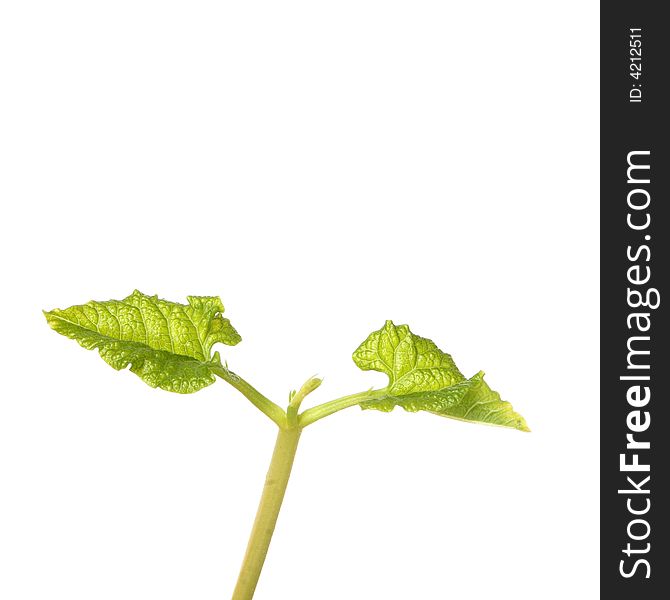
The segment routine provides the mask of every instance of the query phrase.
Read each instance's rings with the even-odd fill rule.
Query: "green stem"
[[[300,414],[298,420],[300,427],[305,427],[323,418],[341,410],[357,405],[363,401],[378,398],[387,393],[386,390],[371,390],[342,397],[322,404],[309,409]]]
[[[255,406],[276,423],[280,428],[286,426],[286,414],[284,410],[266,397],[241,377],[223,366],[212,366],[210,370],[239,391]]]
[[[238,579],[233,595],[231,600],[251,600],[253,596],[269,547],[290,475],[301,432],[301,428],[296,427],[288,429],[280,428],[263,490],[262,495]]]

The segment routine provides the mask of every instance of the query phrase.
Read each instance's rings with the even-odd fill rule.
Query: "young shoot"
[[[218,351],[211,352],[217,342],[233,347],[242,339],[228,319],[223,317],[224,307],[219,297],[189,296],[186,305],[167,301],[135,291],[124,300],[94,301],[64,309],[45,311],[47,322],[57,332],[76,341],[86,349],[97,349],[103,360],[117,370],[128,368],[150,386],[182,394],[194,393],[215,382],[218,377],[236,389],[278,427],[277,438],[258,509],[232,600],[249,600],[253,597],[268,550],[288,481],[302,430],[329,415],[352,406],[388,412],[399,406],[410,412],[423,411],[454,419],[529,431],[524,419],[484,381],[484,372],[479,372],[468,379],[461,374],[450,355],[443,352],[430,340],[413,334],[407,325],[396,325],[389,321],[368,336],[353,353],[353,360],[360,369],[380,371],[388,376],[388,383],[384,388],[366,390],[329,401],[300,412],[303,399],[322,385],[319,378],[311,377],[296,391],[290,393],[286,410],[272,401],[222,362]]]

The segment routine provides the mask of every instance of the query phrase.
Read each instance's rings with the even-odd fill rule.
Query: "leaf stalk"
[[[387,393],[385,389],[379,390],[370,390],[349,395],[321,404],[306,410],[299,415],[298,422],[299,426],[303,428],[323,418],[341,410],[357,405],[364,401],[378,398],[383,396]]]
[[[211,371],[236,389],[241,393],[256,407],[278,425],[280,429],[287,427],[287,418],[286,413],[281,407],[274,403],[241,377],[222,365],[211,365]]]

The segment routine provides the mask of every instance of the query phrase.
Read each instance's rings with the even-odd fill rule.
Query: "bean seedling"
[[[123,300],[98,301],[44,312],[49,325],[57,332],[76,341],[85,349],[97,349],[102,359],[117,370],[128,368],[150,386],[184,394],[193,393],[215,382],[218,377],[234,387],[279,427],[277,439],[257,513],[232,600],[251,600],[261,573],[287,485],[302,430],[323,418],[352,406],[388,412],[399,406],[410,412],[424,411],[445,417],[529,431],[524,419],[487,386],[482,371],[467,379],[460,373],[450,355],[443,352],[430,340],[413,334],[407,325],[396,325],[388,320],[381,329],[371,333],[353,353],[353,360],[360,369],[380,371],[388,376],[388,385],[381,389],[371,389],[332,400],[300,412],[302,400],[321,385],[321,378],[311,377],[296,391],[290,393],[287,408],[283,409],[222,363],[218,350],[212,354],[212,347],[219,342],[233,347],[242,339],[228,319],[223,317],[224,307],[219,297],[189,296],[187,305],[167,301],[136,291]]]

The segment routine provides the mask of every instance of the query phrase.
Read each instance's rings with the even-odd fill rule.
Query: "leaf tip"
[[[519,419],[517,422],[517,429],[520,431],[524,432],[528,432],[530,433],[532,431],[528,425],[523,417],[519,417]]]
[[[56,311],[59,309],[48,310],[44,310],[43,308],[42,312],[46,320],[48,325],[53,329],[56,329],[55,323]]]

